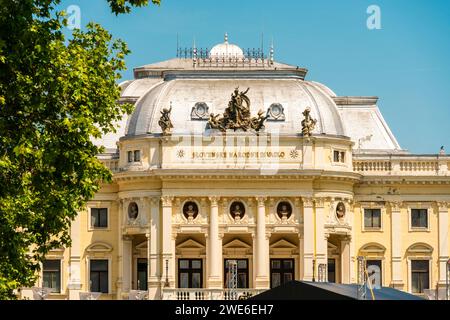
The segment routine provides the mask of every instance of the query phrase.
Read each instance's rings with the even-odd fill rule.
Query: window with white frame
[[[141,151],[139,150],[134,150],[132,151],[128,151],[127,153],[127,157],[128,163],[139,162],[141,161]]]
[[[345,163],[345,153],[344,151],[334,150],[333,155],[333,161],[339,163]]]
[[[381,229],[381,209],[377,208],[367,208],[365,209],[364,210],[364,228],[367,229]]]
[[[425,289],[429,289],[430,285],[429,284],[429,275],[430,277],[429,268],[429,260],[411,260],[411,287],[412,293],[423,294]]]
[[[428,209],[411,209],[411,228],[423,229],[427,229],[428,227]]]
[[[43,277],[42,286],[46,288],[50,288],[52,293],[57,293],[61,292],[61,260],[57,259],[53,259],[51,260],[44,260],[42,264],[43,268]]]
[[[106,208],[92,208],[90,209],[91,223],[91,227],[94,228],[107,228],[108,226],[108,209]]]
[[[101,260],[90,260],[90,291],[94,292],[109,293],[109,268],[108,266],[109,262],[106,258]]]

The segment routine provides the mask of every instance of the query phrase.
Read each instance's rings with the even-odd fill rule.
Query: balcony
[[[379,157],[370,155],[364,156],[353,156],[353,170],[366,176],[438,176],[446,176],[450,175],[450,156],[430,156],[426,155],[416,156],[394,156],[392,157],[384,156]]]
[[[244,300],[261,293],[267,290],[265,289],[237,289],[233,290],[227,289],[190,289],[172,288],[170,289],[163,289],[163,300]]]

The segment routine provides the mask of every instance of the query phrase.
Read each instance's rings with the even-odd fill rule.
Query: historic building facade
[[[372,282],[417,294],[423,294],[424,290],[445,287],[449,249],[450,157],[444,154],[424,155],[412,154],[400,147],[378,109],[376,97],[338,96],[323,84],[305,80],[307,69],[275,62],[272,47],[268,58],[254,50],[244,51],[226,40],[209,50],[178,51],[178,58],[134,69],[135,80],[122,83],[122,101],[135,104],[134,112],[117,125],[119,131],[95,142],[105,146],[105,153],[98,156],[114,173],[114,182],[104,186],[72,224],[72,247],[51,252],[47,258],[38,286],[52,287],[50,298],[79,299],[82,292],[102,292],[102,299],[128,299],[131,290],[147,291],[149,299],[231,299],[229,283],[237,284],[239,294],[253,294],[292,280],[323,281],[354,283],[358,281],[358,257],[365,257],[366,266],[377,278]]]

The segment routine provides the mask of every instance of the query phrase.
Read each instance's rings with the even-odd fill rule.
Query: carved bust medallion
[[[198,206],[195,202],[191,201],[187,201],[183,206],[183,214],[190,222],[194,220],[197,216],[199,211]]]
[[[230,213],[234,220],[237,221],[241,220],[245,214],[245,207],[243,203],[239,201],[235,201],[231,204],[230,209]]]
[[[138,206],[136,202],[131,202],[128,207],[128,216],[130,220],[134,220],[138,217],[139,211]]]
[[[343,219],[345,216],[346,210],[345,206],[343,202],[339,202],[336,207],[336,215],[338,219]]]
[[[292,207],[290,203],[286,201],[281,201],[277,206],[277,213],[280,218],[282,221],[286,221],[291,216],[292,212]]]

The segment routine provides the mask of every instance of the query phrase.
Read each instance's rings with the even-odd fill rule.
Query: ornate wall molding
[[[302,197],[303,207],[313,207],[314,203],[313,198],[311,197]]]
[[[450,206],[450,202],[440,201],[436,202],[439,212],[440,211],[448,211],[448,210]]]
[[[171,207],[172,205],[172,201],[173,203],[174,197],[172,196],[163,196],[161,197],[162,205],[165,207]]]

